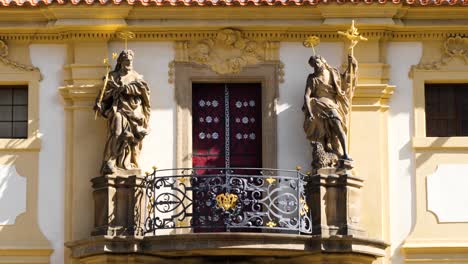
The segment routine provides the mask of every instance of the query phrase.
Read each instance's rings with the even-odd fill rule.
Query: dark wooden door
[[[260,168],[262,164],[261,85],[256,83],[240,84],[207,84],[195,83],[193,86],[193,96],[192,113],[193,131],[192,135],[193,143],[193,167],[239,167]],[[204,173],[200,169],[199,173]]]
[[[216,195],[227,192],[229,185],[221,168],[262,168],[261,84],[217,84],[197,83],[192,85],[192,119],[193,129],[192,133],[193,155],[192,160],[196,178],[193,184],[194,189],[193,196],[193,224],[196,232],[225,231],[226,219],[216,206],[215,201]],[[247,174],[255,173],[255,170],[235,170],[236,174]]]

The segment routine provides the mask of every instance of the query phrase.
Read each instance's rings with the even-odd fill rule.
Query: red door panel
[[[196,178],[192,179],[193,201],[193,222],[194,232],[221,232],[226,230],[226,221],[231,219],[216,205],[216,196],[222,193],[229,192],[232,187],[223,172],[216,168],[234,168],[239,167],[262,168],[261,89],[261,84],[215,84],[199,83],[192,85],[192,124],[193,155],[192,160]],[[258,171],[248,170],[234,170],[235,174],[247,175],[258,174]],[[255,200],[249,190],[244,202]],[[251,230],[238,229],[235,231],[249,231]],[[236,176],[242,180],[247,177]],[[249,184],[256,184],[254,181]]]
[[[261,98],[261,84],[229,84],[229,91],[230,133],[230,167],[249,167],[258,168],[262,167],[262,153]]]
[[[260,168],[262,165],[262,150],[261,89],[261,85],[256,83],[244,84],[199,84],[193,84],[193,96],[192,111],[193,132],[192,136],[193,142],[193,167],[255,167]],[[226,129],[228,129],[229,135],[229,148],[226,152]],[[225,102],[225,98],[229,98],[228,110],[226,109]],[[229,123],[227,128],[226,119],[226,114],[229,114]]]
[[[193,84],[192,107],[192,123],[193,131],[192,135],[193,145],[193,167],[225,167],[225,121],[224,84]],[[197,170],[197,174],[204,174],[208,172],[207,170]]]

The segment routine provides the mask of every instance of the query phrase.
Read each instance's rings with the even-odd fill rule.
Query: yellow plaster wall
[[[429,28],[430,19],[441,19],[448,23],[450,18],[465,18],[468,10],[455,7],[441,8],[408,7],[400,5],[387,5],[376,7],[371,5],[321,6],[306,8],[263,8],[259,12],[253,7],[245,8],[246,12],[238,12],[239,8],[181,9],[171,7],[157,12],[152,8],[123,6],[89,7],[73,7],[68,5],[62,7],[54,6],[41,9],[21,10],[21,14],[31,14],[37,30],[23,24],[12,27],[0,27],[0,35],[13,40],[23,33],[26,39],[43,42],[66,42],[69,48],[69,62],[63,77],[68,86],[61,88],[66,116],[66,160],[65,241],[71,241],[89,236],[93,213],[90,179],[98,174],[105,131],[104,120],[95,121],[91,108],[104,72],[102,62],[103,54],[107,54],[107,40],[115,37],[115,29],[129,28],[137,31],[138,40],[184,40],[188,38],[199,38],[198,34],[210,34],[220,26],[231,23],[218,24],[208,20],[202,27],[199,22],[187,31],[187,23],[180,24],[176,19],[187,19],[195,16],[212,19],[225,19],[237,14],[236,19],[250,19],[258,14],[264,19],[277,19],[282,21],[282,25],[268,24],[263,26],[244,24],[247,33],[256,38],[274,37],[278,41],[302,41],[304,36],[316,32],[325,38],[336,40],[336,29],[342,29],[353,17],[378,18],[362,25],[368,35],[405,40],[443,38],[448,30],[454,34],[465,34],[468,29],[457,22],[448,26],[439,25]],[[363,208],[362,223],[371,237],[389,240],[388,205],[388,188],[386,107],[392,88],[388,83],[385,49],[385,38],[376,37],[358,45],[356,55],[360,61],[360,83],[353,106],[351,144],[351,152],[356,162],[356,173],[366,179],[363,195]],[[466,160],[467,139],[450,138],[446,139],[427,139],[424,135],[424,114],[420,99],[422,95],[418,92],[415,96],[415,138],[413,142],[416,161],[416,186],[417,219],[414,231],[404,247],[409,262],[412,254],[420,254],[424,247],[420,242],[445,240],[434,247],[451,247],[465,236],[465,232],[458,232],[465,224],[441,225],[436,222],[433,215],[426,210],[425,178],[439,164],[449,160],[459,162]],[[40,246],[46,249],[50,247],[37,229],[37,217],[35,213],[37,194],[37,153],[40,149],[36,117],[30,120],[29,138],[25,140],[0,140],[1,159],[5,164],[18,163],[18,171],[28,179],[28,221],[27,228],[18,231],[21,239],[23,230],[30,230]],[[415,90],[420,92],[421,80],[434,77],[433,81],[467,81],[466,69],[460,61],[455,61],[453,65],[443,70],[432,70],[418,73],[414,72]],[[38,73],[25,73],[21,71],[11,70],[4,73],[0,70],[1,82],[27,82],[34,88],[39,79]],[[11,57],[28,64],[27,42],[19,42],[11,46]],[[431,62],[429,55],[440,52],[440,42],[425,41],[425,60]],[[16,11],[9,9],[1,19],[22,20]],[[315,19],[311,24],[300,24],[288,20]],[[417,19],[412,26],[390,22]],[[30,101],[32,118],[37,112],[37,103]],[[139,24],[142,17],[154,19],[149,25]],[[45,27],[45,21],[62,20],[54,26]],[[154,22],[168,18],[173,20],[164,25]],[[5,234],[15,233],[5,228]],[[78,35],[84,32],[93,32],[87,35]],[[263,34],[262,30],[268,30],[270,34]],[[109,18],[122,20],[104,21]],[[32,101],[38,94],[31,94]],[[95,151],[90,151],[89,146],[95,147]],[[8,244],[17,242],[6,240]],[[125,19],[133,20],[129,24]],[[41,256],[48,255],[43,251]]]
[[[14,224],[10,225],[0,226],[0,263],[49,263],[49,257],[52,252],[49,241],[45,238],[40,229],[38,223],[38,196],[39,152],[41,147],[40,134],[38,131],[38,121],[39,117],[38,110],[39,88],[40,72],[35,69],[27,69],[30,65],[29,54],[29,47],[25,43],[9,42],[7,44],[10,49],[10,54],[5,62],[0,63],[0,84],[28,84],[28,137],[25,139],[0,139],[0,164],[5,165],[14,165],[19,175],[26,177],[26,212],[18,216]],[[13,67],[14,62],[21,67]]]
[[[413,79],[414,99],[414,122],[415,130],[412,145],[414,151],[415,165],[415,189],[416,219],[411,233],[402,247],[406,263],[444,263],[449,260],[458,263],[468,263],[468,222],[448,223],[440,223],[436,214],[428,210],[427,177],[436,171],[437,166],[445,164],[468,164],[468,137],[426,137],[424,87],[425,83],[468,83],[468,62],[459,57],[450,57],[444,48],[444,41],[426,41],[423,46],[424,50],[420,64],[414,66],[410,73]],[[460,211],[467,208],[459,208]]]

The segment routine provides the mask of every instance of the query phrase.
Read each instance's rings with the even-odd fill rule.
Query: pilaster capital
[[[389,107],[389,100],[393,94],[395,86],[387,84],[358,84],[355,91],[353,99],[353,103],[352,108],[355,110],[382,111],[386,111]]]

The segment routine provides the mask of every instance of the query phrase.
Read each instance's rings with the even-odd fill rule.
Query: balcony
[[[144,177],[95,178],[93,182],[95,202],[96,228],[91,238],[66,244],[72,249],[72,256],[86,263],[95,263],[97,256],[100,262],[107,263],[109,256],[118,257],[118,261],[127,262],[136,257],[142,263],[170,263],[180,258],[189,258],[202,263],[220,263],[255,262],[257,258],[288,259],[295,261],[329,261],[354,260],[358,263],[370,263],[378,256],[382,256],[387,245],[381,241],[373,240],[350,232],[351,228],[346,219],[350,218],[343,203],[347,204],[347,186],[357,186],[351,175],[335,175],[324,180],[323,175],[307,175],[298,170],[284,170],[260,168],[186,168],[180,169],[155,170]],[[335,256],[329,253],[341,253]]]
[[[293,171],[257,168],[199,168],[195,169],[181,169],[159,170],[147,175],[145,179],[146,200],[145,205],[147,215],[145,219],[144,236],[156,236],[170,231],[178,233],[237,232],[275,233],[294,234],[312,234],[312,228],[309,207],[306,203],[305,188],[307,183],[303,180],[307,176],[298,171]]]

